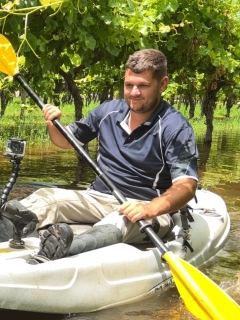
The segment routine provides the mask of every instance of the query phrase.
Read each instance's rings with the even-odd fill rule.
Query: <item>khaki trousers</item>
[[[38,229],[53,224],[61,222],[70,223],[85,223],[97,225],[112,224],[119,228],[122,232],[124,243],[145,243],[145,234],[140,232],[137,224],[133,224],[124,216],[118,213],[117,210],[119,206],[119,203],[113,195],[104,194],[94,190],[72,190],[56,188],[41,188],[26,198],[20,201],[24,206],[36,214],[39,220],[37,227]],[[156,218],[160,224],[160,228],[158,234],[160,238],[163,238],[168,232],[172,225],[172,218],[168,215],[163,215]]]

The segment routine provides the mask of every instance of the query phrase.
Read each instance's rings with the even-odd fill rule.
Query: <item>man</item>
[[[192,128],[182,115],[160,97],[168,85],[167,68],[167,60],[162,52],[153,49],[139,50],[129,57],[125,67],[124,92],[124,100],[107,101],[92,110],[85,119],[71,123],[67,128],[79,141],[83,145],[97,137],[99,146],[97,161],[100,168],[124,195],[129,200],[120,206],[104,185],[98,176],[89,189],[84,191],[49,188],[40,189],[21,201],[21,205],[31,212],[35,213],[39,221],[36,228],[42,228],[51,225],[41,236],[40,260],[36,257],[35,261],[41,262],[41,255],[51,260],[78,253],[116,242],[138,243],[146,241],[146,237],[139,230],[135,222],[141,219],[150,220],[161,238],[166,237],[172,227],[172,221],[170,213],[175,212],[186,205],[188,201],[194,197],[198,179],[197,174],[197,161],[198,153]],[[51,140],[57,146],[64,149],[73,148],[70,144],[54,125],[51,120],[61,117],[61,111],[56,107],[49,104],[43,109],[43,113]],[[66,223],[93,223],[95,227],[72,242],[73,235],[71,229]],[[24,230],[26,234],[33,230],[27,226]],[[106,240],[102,234],[113,234]],[[11,205],[7,204],[5,209],[6,213]]]

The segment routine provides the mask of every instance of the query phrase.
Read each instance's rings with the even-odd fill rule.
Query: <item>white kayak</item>
[[[0,308],[25,311],[66,314],[71,313],[89,312],[137,301],[150,296],[172,284],[171,272],[166,262],[162,259],[160,251],[149,243],[148,248],[143,248],[121,243],[87,252],[74,256],[35,265],[28,264],[29,259],[38,252],[39,238],[30,237],[25,239],[25,249],[11,249],[8,242],[0,243]],[[190,212],[195,222],[189,222],[189,243],[193,250],[183,250],[183,230],[179,212],[172,216],[175,224],[171,236],[172,240],[166,243],[170,250],[196,267],[200,267],[214,257],[224,245],[228,237],[230,229],[230,219],[223,199],[210,191],[202,190],[197,190],[196,196],[198,201],[193,200],[188,203],[192,209]]]

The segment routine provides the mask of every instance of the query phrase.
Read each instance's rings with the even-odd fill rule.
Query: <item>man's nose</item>
[[[138,89],[138,85],[137,87],[136,85],[132,87],[131,94],[140,94],[140,90]]]

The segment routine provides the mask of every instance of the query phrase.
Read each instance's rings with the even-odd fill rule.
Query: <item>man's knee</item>
[[[15,234],[16,233],[20,235],[25,236],[26,236],[34,231],[38,222],[38,219],[35,213],[29,210],[24,206],[17,200],[15,199],[11,199],[13,200],[8,201],[1,210],[1,216],[7,220],[9,220],[14,227]],[[4,225],[8,226],[9,225],[5,222],[4,221]],[[10,228],[6,229],[7,230]]]

